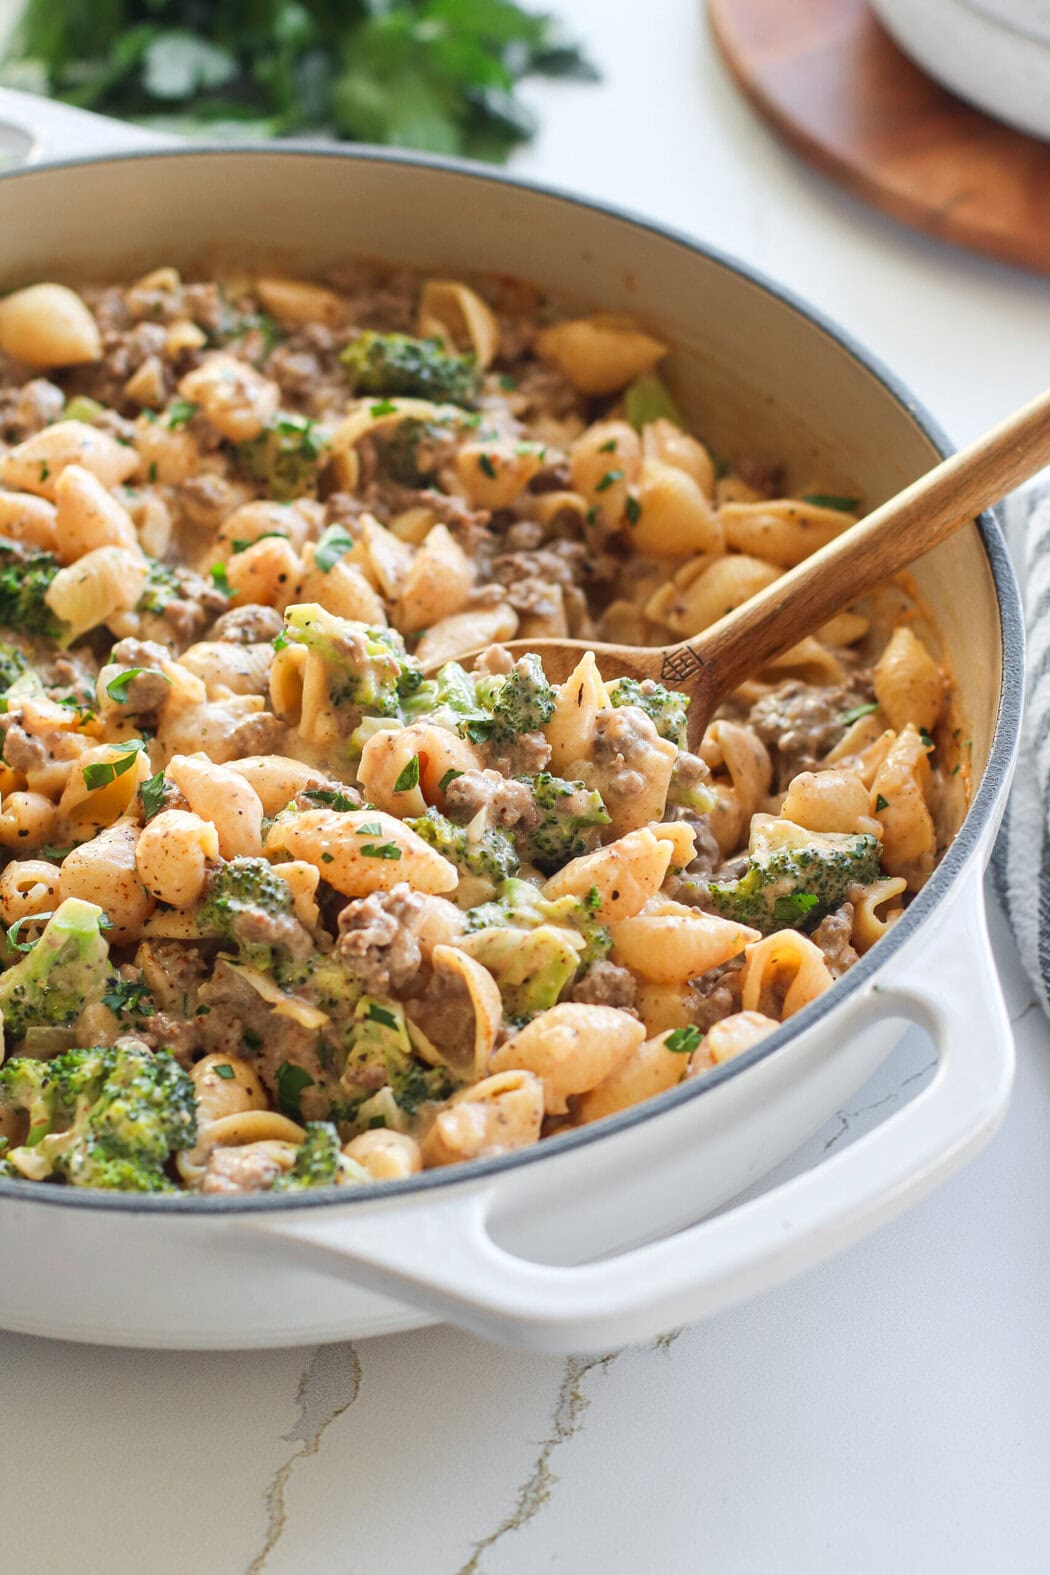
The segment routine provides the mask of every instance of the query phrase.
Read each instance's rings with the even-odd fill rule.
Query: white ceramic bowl
[[[1012,1042],[984,930],[981,877],[1005,800],[1019,727],[1023,643],[1017,593],[996,522],[985,516],[916,565],[915,576],[939,623],[973,742],[975,801],[941,866],[887,938],[819,1000],[741,1058],[624,1114],[508,1155],[375,1188],[270,1197],[132,1197],[0,1180],[0,1328],[103,1343],[196,1348],[266,1346],[374,1335],[440,1317],[503,1340],[551,1350],[607,1348],[726,1307],[829,1255],[923,1194],[976,1150],[1002,1119],[1012,1078]],[[163,262],[186,266],[212,256],[320,270],[357,252],[450,270],[506,271],[604,310],[636,313],[674,346],[671,377],[696,425],[722,453],[786,457],[797,476],[818,474],[876,505],[936,460],[944,442],[908,393],[859,349],[798,301],[689,238],[477,167],[370,150],[312,152],[269,148],[250,151],[172,149],[32,168],[0,178],[1,288],[44,277],[127,277]],[[793,1151],[865,1082],[899,1039],[904,1018],[929,1026],[941,1061],[932,1083],[876,1130],[806,1173],[744,1204],[705,1219]],[[118,142],[114,128],[10,94],[0,96],[0,114],[83,148],[99,129]]]
[[[871,5],[901,48],[926,72],[961,97],[1000,120],[1037,137],[1050,139],[1050,3],[1046,0],[871,0]]]

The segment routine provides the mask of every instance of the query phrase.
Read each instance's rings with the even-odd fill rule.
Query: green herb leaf
[[[617,440],[612,438],[598,447],[597,452],[605,453],[606,452],[616,452],[617,448]]]
[[[394,792],[406,792],[418,786],[420,777],[420,764],[418,755],[413,755],[397,777],[394,786]]]
[[[119,759],[92,763],[82,768],[82,775],[86,787],[92,791],[107,785],[132,769],[137,755],[147,747],[144,739],[137,739],[122,745],[113,746],[119,753]]]
[[[164,803],[166,788],[166,779],[163,772],[159,772],[141,783],[138,791],[145,815],[147,821],[153,818],[161,809]]]
[[[378,822],[367,822],[356,828],[356,834],[359,836],[369,835],[370,836],[381,835],[382,831],[382,825]]]
[[[875,807],[876,813],[889,808],[889,801],[881,794],[876,796]]]
[[[803,494],[802,501],[815,507],[850,513],[856,512],[861,501],[857,498],[830,494],[816,493]]]
[[[159,33],[143,52],[142,71],[144,89],[154,98],[170,101],[180,101],[192,97],[200,91],[220,87],[233,80],[239,74],[237,58],[228,50],[192,33],[174,29]]]
[[[936,747],[935,741],[927,729],[919,728],[919,735],[921,740],[928,752],[933,752]]]
[[[169,406],[166,413],[166,424],[170,430],[177,430],[185,427],[197,412],[198,407],[195,403],[182,399],[176,399]]]
[[[353,549],[354,540],[343,526],[337,524],[328,527],[317,543],[314,554],[314,563],[323,573],[328,573],[343,556]]]
[[[370,413],[373,418],[380,418],[390,414],[396,413],[399,408],[397,404],[392,400],[388,399],[383,399],[373,403],[370,407]]]
[[[444,793],[452,782],[464,774],[463,772],[454,768],[449,768],[443,775],[438,785],[440,792]]]
[[[150,667],[136,667],[124,671],[109,681],[106,687],[106,691],[110,698],[119,703],[126,704],[130,687],[136,678],[143,675],[149,675],[156,676],[162,679],[170,686],[174,681],[158,668]]]
[[[623,479],[623,471],[616,469],[607,471],[598,482],[595,487],[595,491],[599,493],[609,489],[614,483]]]
[[[803,919],[820,901],[818,894],[804,892],[793,892],[777,898],[773,905],[773,916],[776,922],[785,926],[793,926]]]
[[[490,479],[495,479],[497,474],[496,468],[490,456],[484,453],[479,456],[478,463],[480,470]]]
[[[209,571],[210,576],[217,590],[227,597],[232,597],[234,590],[229,580],[226,565],[220,562],[212,565]]]
[[[312,803],[341,812],[347,812],[360,807],[356,802],[345,794],[335,789],[319,788],[305,789],[302,796]]]
[[[254,545],[259,541],[269,538],[288,539],[284,532],[273,530],[261,532],[258,536],[251,538],[235,538],[231,544],[231,555],[238,555]]]
[[[393,842],[378,844],[365,844],[360,848],[361,856],[395,861],[399,861],[402,857],[402,850]]]
[[[847,727],[852,725],[861,718],[875,713],[880,709],[877,701],[859,705],[841,714],[840,721]]]
[[[691,1054],[697,1047],[702,1037],[701,1032],[695,1025],[685,1025],[671,1031],[664,1040],[664,1047],[674,1053]]]
[[[220,1064],[214,1067],[214,1071],[218,1077],[224,1080],[233,1080],[235,1076],[234,1068],[228,1064]]]
[[[275,1080],[278,1105],[283,1112],[297,1120],[302,1119],[301,1098],[304,1089],[314,1084],[314,1080],[304,1068],[284,1061],[277,1070]]]
[[[42,925],[53,916],[52,912],[23,916],[7,929],[7,942],[10,948],[21,953],[29,953],[37,943],[39,935],[32,940],[23,942],[19,937],[24,926],[38,923]]]
[[[625,515],[629,524],[633,526],[637,525],[642,513],[642,507],[637,497],[633,494],[628,494],[625,504]]]
[[[398,1029],[398,1018],[394,1013],[374,1002],[370,1002],[367,1011],[367,1015],[369,1019],[389,1028]]]

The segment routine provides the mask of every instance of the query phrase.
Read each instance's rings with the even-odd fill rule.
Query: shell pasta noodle
[[[351,262],[327,279],[183,277],[167,264],[129,283],[81,288],[35,280],[0,301],[0,1147],[0,1174],[14,1181],[138,1192],[228,1194],[371,1185],[524,1147],[706,1076],[802,1011],[886,934],[935,867],[969,787],[969,766],[936,633],[902,585],[873,594],[753,676],[692,739],[685,695],[600,670],[591,653],[557,686],[533,654],[514,660],[501,641],[554,636],[660,644],[699,632],[854,523],[861,501],[751,455],[728,463],[676,406],[667,343],[630,318],[562,309],[520,281],[435,278]]]

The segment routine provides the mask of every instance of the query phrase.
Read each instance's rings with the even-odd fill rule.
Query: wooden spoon
[[[504,643],[513,656],[536,652],[551,682],[562,683],[588,649],[594,653],[603,676],[658,680],[691,696],[689,738],[697,741],[720,702],[748,677],[880,583],[900,571],[1050,463],[1050,389],[984,435],[934,468],[750,599],[689,640],[663,647],[645,647],[564,639],[520,639]],[[475,649],[456,659],[466,664],[479,652]]]

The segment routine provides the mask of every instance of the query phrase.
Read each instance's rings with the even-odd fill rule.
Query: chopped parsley
[[[672,1030],[664,1040],[664,1047],[673,1053],[690,1054],[696,1049],[702,1036],[700,1030],[694,1025],[687,1025]]]
[[[616,452],[617,448],[617,440],[612,438],[599,446],[598,452],[604,453],[607,452]]]
[[[369,1020],[377,1022],[386,1027],[398,1030],[399,1024],[397,1016],[387,1009],[375,1002],[370,1002],[367,1009],[367,1016]]]
[[[418,786],[420,778],[420,763],[418,754],[412,756],[398,776],[394,785],[394,792],[406,792]]]
[[[184,428],[197,412],[198,408],[197,404],[183,399],[176,399],[169,406],[166,415],[166,424],[171,431]]]
[[[464,774],[463,772],[454,768],[450,768],[442,777],[438,785],[441,792],[445,792],[451,783],[453,781]]]
[[[480,470],[490,479],[495,479],[497,474],[496,468],[490,456],[486,454],[479,455],[478,463]]]
[[[615,483],[623,479],[624,474],[622,470],[609,470],[604,474],[595,487],[595,491],[601,493],[613,486]]]
[[[852,513],[856,511],[861,501],[857,498],[831,494],[817,493],[808,493],[803,495],[802,501],[814,507]]]
[[[53,917],[53,911],[32,915],[25,915],[8,928],[6,933],[8,946],[19,953],[29,953],[37,943],[39,936],[24,942],[19,939],[23,926],[31,924],[43,924]]]
[[[214,1070],[217,1076],[224,1080],[232,1080],[236,1077],[234,1069],[230,1064],[226,1063],[215,1066]]]
[[[329,527],[320,538],[314,551],[314,565],[326,574],[354,547],[354,540],[343,526],[336,524]]]
[[[359,807],[355,801],[337,789],[321,788],[305,789],[302,796],[312,803],[341,812],[351,811]]]
[[[841,714],[840,721],[846,726],[850,726],[863,717],[873,714],[879,710],[878,702],[869,703],[861,704]]]
[[[876,796],[875,807],[876,812],[884,810],[889,807],[889,801],[881,794]]]
[[[217,590],[228,598],[234,596],[234,590],[229,580],[226,565],[220,562],[212,565],[209,571],[210,576]]]
[[[116,1015],[134,1015],[145,1017],[154,1015],[155,1007],[151,999],[145,982],[141,980],[134,981],[117,978],[102,997],[102,1002]]]
[[[297,1120],[302,1120],[301,1097],[305,1088],[313,1085],[314,1080],[304,1068],[284,1061],[277,1070],[275,1081],[278,1104],[283,1112]],[[247,1033],[244,1034],[245,1043],[249,1042]]]
[[[261,540],[272,538],[287,539],[285,532],[274,530],[261,532],[258,536],[251,538],[235,538],[231,544],[231,555],[237,555],[247,550]]]
[[[126,744],[112,746],[120,752],[117,760],[95,762],[84,766],[82,770],[83,779],[86,787],[93,791],[109,784],[132,769],[138,754],[147,747],[144,739],[135,739]]]
[[[402,859],[402,851],[393,841],[380,844],[365,844],[360,848],[361,856],[395,861]]]
[[[127,703],[130,686],[137,677],[145,675],[158,676],[170,686],[174,681],[159,669],[154,667],[136,667],[125,670],[108,682],[106,691],[110,698],[121,704]]]
[[[155,816],[163,806],[166,790],[166,779],[162,771],[145,780],[139,787],[139,795],[147,821]]]
[[[629,524],[633,526],[637,524],[641,516],[642,510],[640,502],[633,494],[628,494],[625,504],[625,514]]]
[[[806,892],[793,892],[776,899],[773,905],[773,916],[777,923],[793,927],[811,911],[821,901],[817,894]]]

